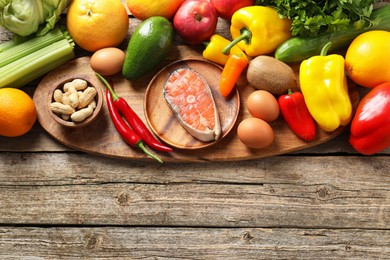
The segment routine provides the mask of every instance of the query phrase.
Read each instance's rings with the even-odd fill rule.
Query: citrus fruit
[[[171,20],[175,13],[184,1],[185,0],[157,0],[159,1],[153,0],[126,0],[127,7],[133,16],[141,20],[145,20],[153,16],[161,16]]]
[[[19,89],[15,88],[0,88],[0,136],[13,137],[20,136],[26,133],[31,129],[34,124],[36,120],[37,116],[36,108],[34,103],[30,96],[23,91]]]
[[[221,133],[221,129],[218,111],[215,104],[210,87],[204,78],[194,70],[189,68],[178,68],[171,73],[164,86],[164,97],[171,109],[173,113],[186,131],[194,137],[205,142],[219,139]]]
[[[70,5],[67,14],[67,19],[66,24],[70,35],[78,46],[88,51],[95,51],[107,47],[114,47],[119,45],[125,38],[128,32],[129,21],[125,5],[119,0],[73,0]]]
[[[360,86],[372,88],[382,83],[390,80],[390,32],[379,30],[373,30],[361,34],[352,41],[347,50],[345,58],[346,70],[350,79]]]

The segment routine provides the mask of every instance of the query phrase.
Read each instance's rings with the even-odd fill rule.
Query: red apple
[[[214,6],[207,0],[186,0],[179,8],[176,13],[173,20],[173,24],[176,31],[183,40],[187,43],[191,45],[197,45],[203,42],[208,40],[215,32],[218,19],[218,15],[216,10]]]
[[[247,6],[251,6],[255,4],[255,0],[210,0],[210,1],[214,6],[216,9],[219,16],[224,19],[230,21],[233,14],[237,10]]]

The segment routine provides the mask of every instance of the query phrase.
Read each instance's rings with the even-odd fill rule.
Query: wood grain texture
[[[235,259],[388,259],[390,252],[390,232],[386,230],[360,230],[356,229],[346,230],[313,229],[257,228],[216,229],[204,228],[157,228],[137,227],[133,228],[117,227],[54,228],[12,227],[0,227],[0,258],[4,259],[25,257],[29,259],[42,257],[46,259],[112,259]]]
[[[157,167],[152,164],[131,163],[108,158],[103,159],[92,156],[80,156],[76,154],[5,154],[1,159],[0,215],[2,224],[13,223],[36,225],[97,225],[227,227],[264,227],[347,228],[388,229],[390,221],[389,178],[388,172],[389,162],[387,157],[364,158],[358,157],[307,157],[283,156],[238,163],[204,164],[169,164]]]
[[[388,156],[376,156],[372,157],[358,156],[312,155],[305,156],[299,155],[288,155],[271,157],[262,159],[236,162],[192,163],[169,163],[161,165],[156,162],[145,162],[120,160],[79,153],[46,152],[42,153],[35,152],[13,153],[0,153],[0,183],[2,187],[15,186],[53,186],[86,185],[90,184],[97,185],[106,183],[159,184],[164,185],[187,184],[230,184],[245,185],[284,184],[305,186],[322,184],[336,187],[341,186],[346,190],[361,189],[388,189],[390,176],[388,174],[390,163]]]
[[[245,186],[212,184],[206,185],[187,184],[183,185],[106,184],[102,185],[35,187],[12,187],[2,188],[0,195],[6,198],[2,203],[4,207],[1,211],[3,224],[54,225],[106,225],[149,226],[258,227],[343,228],[388,229],[390,221],[390,213],[389,202],[386,197],[390,190],[358,190],[350,191],[323,185],[311,185],[307,187],[300,187],[296,185],[249,185]]]

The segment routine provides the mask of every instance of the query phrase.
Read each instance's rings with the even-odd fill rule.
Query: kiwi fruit
[[[294,90],[298,90],[297,78],[292,68],[284,62],[280,61],[273,57],[265,55],[260,55],[251,60],[248,67],[246,76],[249,83],[254,87],[261,90],[265,90],[275,95],[280,95],[288,93],[288,89]]]

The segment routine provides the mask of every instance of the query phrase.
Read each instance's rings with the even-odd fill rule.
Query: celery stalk
[[[42,76],[59,66],[75,57],[73,52],[69,52],[69,53],[57,59],[43,67],[38,67],[34,70],[33,70],[28,74],[15,80],[12,84],[12,86],[20,87],[25,85],[29,83],[39,77],[38,75]]]
[[[35,37],[33,43],[28,44],[31,40],[20,44],[3,52],[11,55],[14,51],[14,49],[20,49],[20,45],[27,44],[24,48],[32,48],[32,52],[28,54],[24,53],[24,56],[19,56],[16,60],[8,62],[6,65],[0,67],[0,88],[5,87],[14,87],[18,88],[29,82],[42,76],[58,66],[74,58],[75,57],[74,50],[74,44],[72,39],[66,32],[62,32],[57,28],[58,32],[54,31],[50,36],[56,40],[44,39],[41,37]],[[58,37],[60,33],[62,37]],[[41,45],[45,42],[45,46]]]
[[[5,42],[0,43],[0,53],[1,53],[20,44],[28,40],[30,38],[28,37],[23,37],[18,35],[14,35],[12,39]]]
[[[27,55],[36,51],[42,48],[60,40],[65,39],[65,36],[58,27],[56,27],[43,36],[35,37],[30,39],[4,51],[0,53],[0,68]]]

